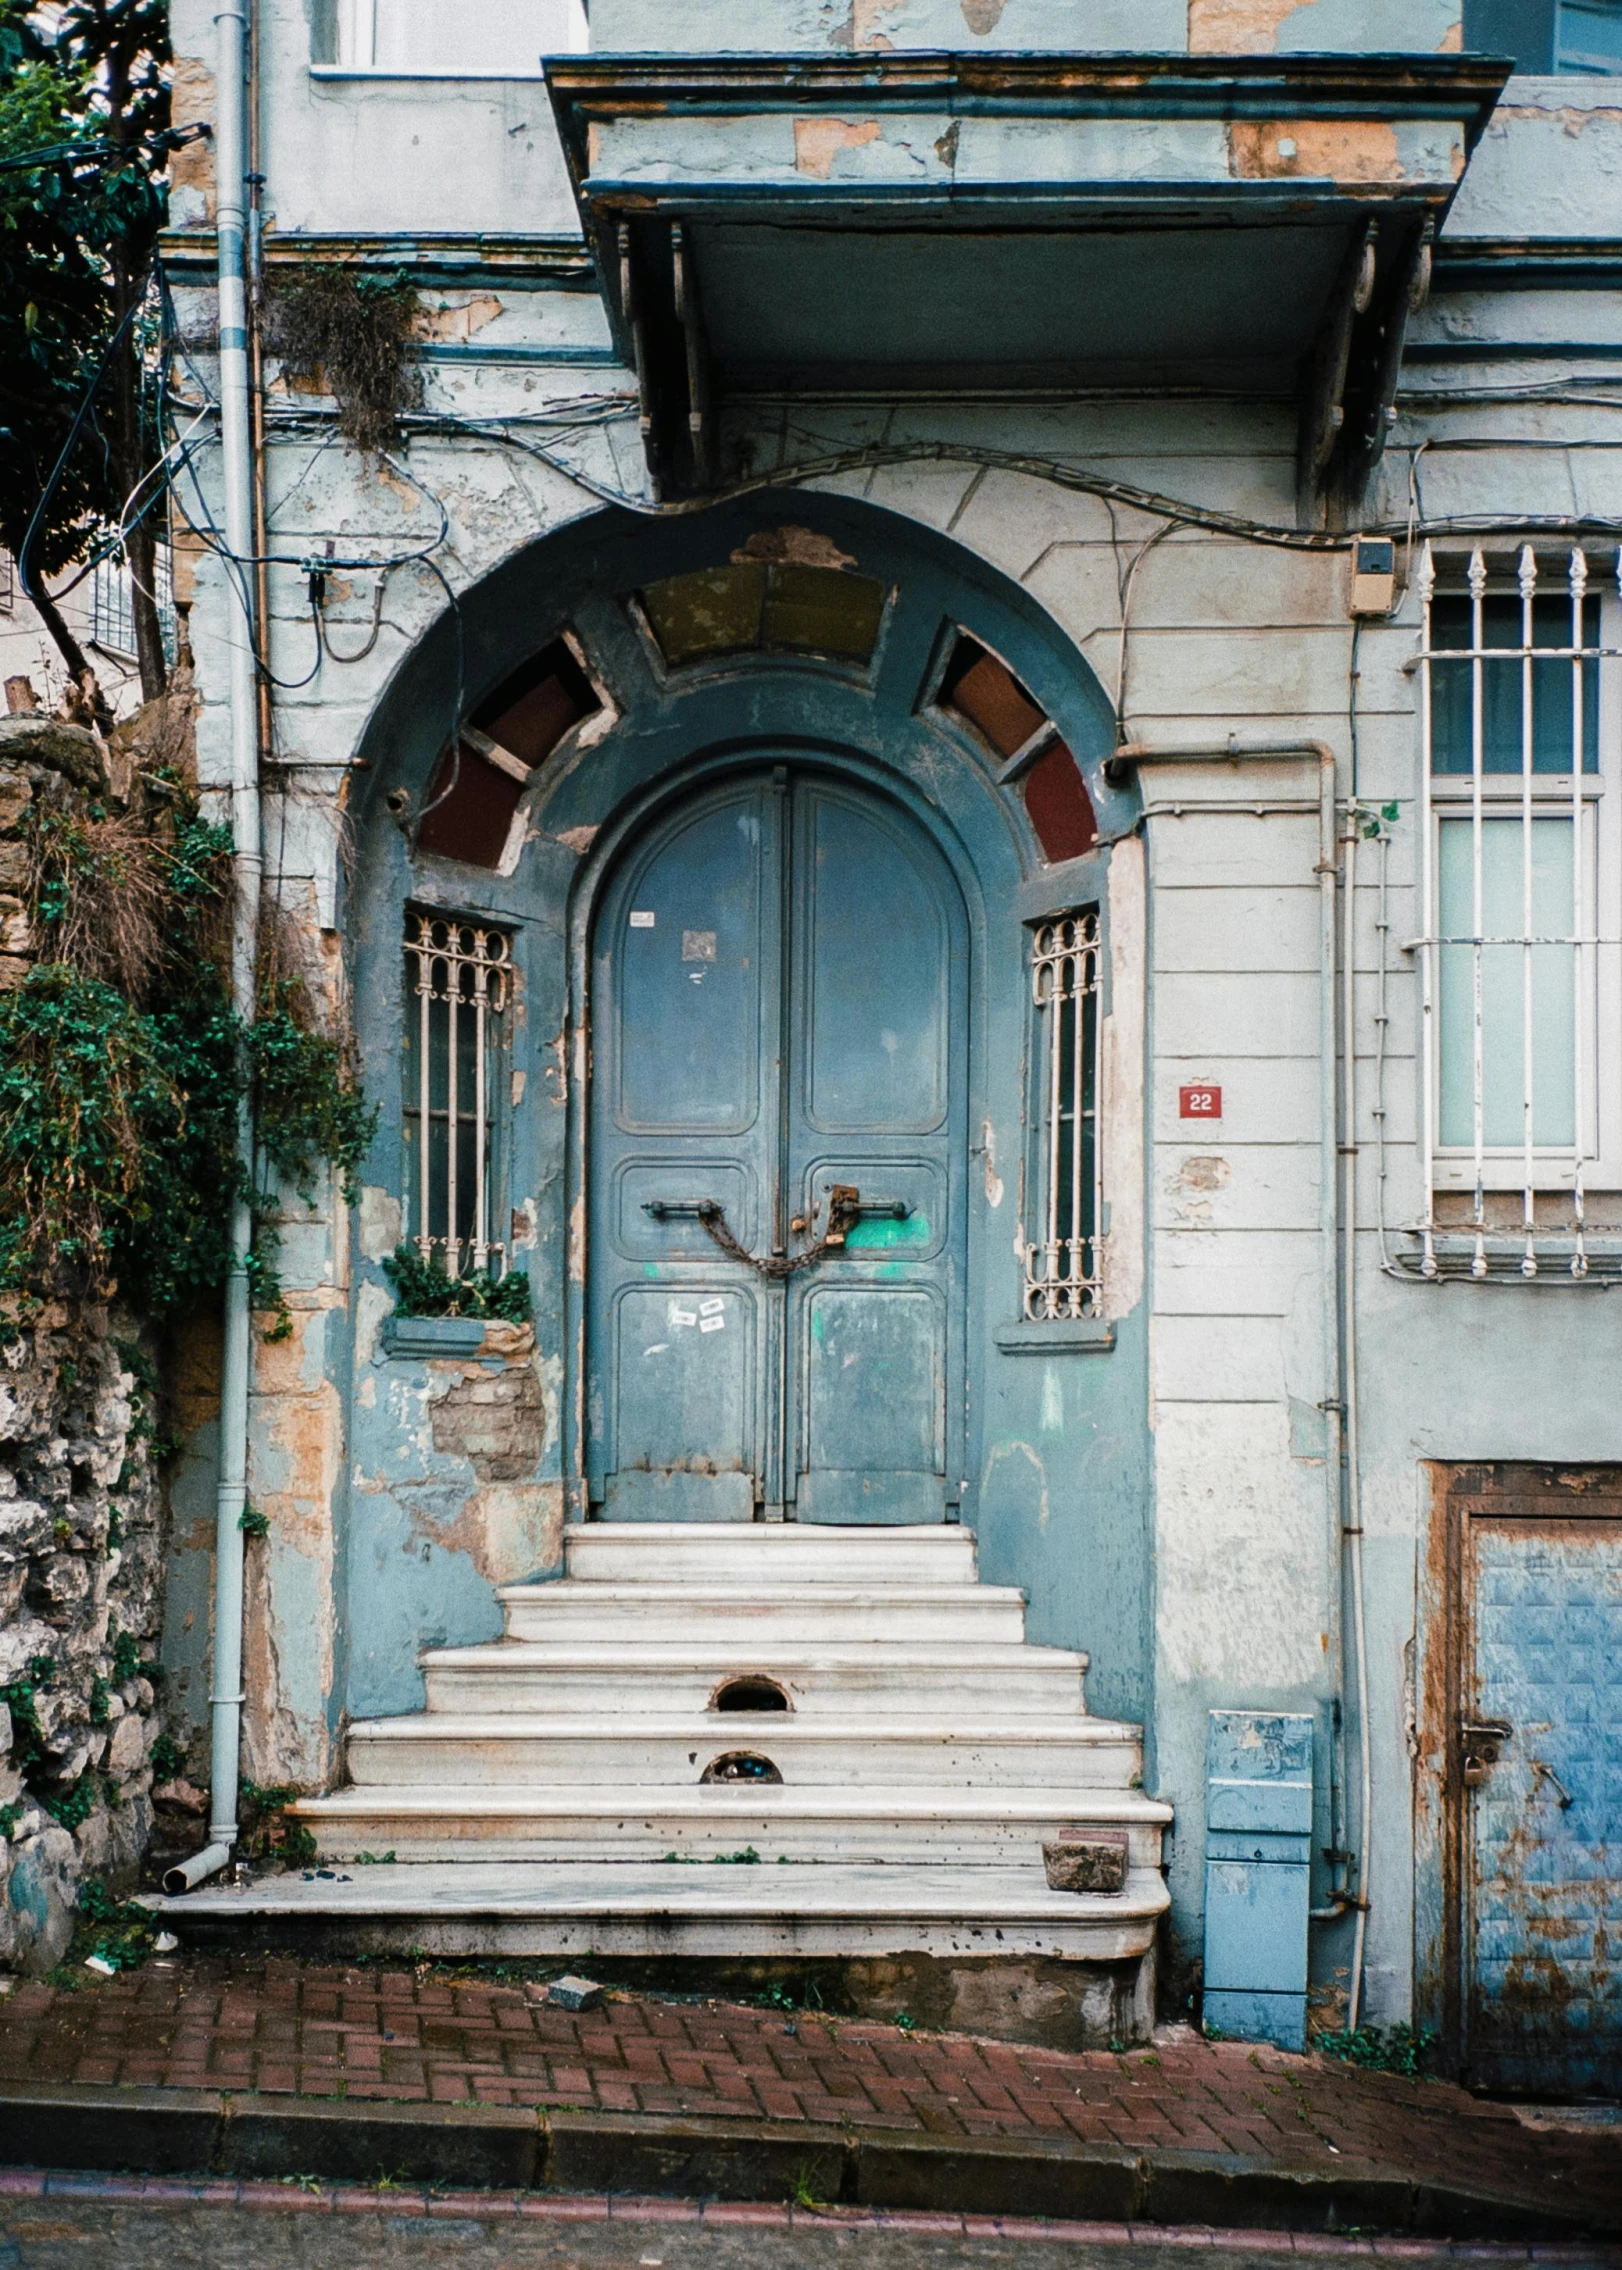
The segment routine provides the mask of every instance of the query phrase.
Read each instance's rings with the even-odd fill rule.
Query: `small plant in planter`
[[[488,1268],[463,1277],[451,1277],[438,1255],[425,1256],[414,1244],[402,1243],[382,1265],[397,1298],[395,1314],[401,1318],[450,1318],[525,1323],[531,1316],[530,1282],[526,1274],[514,1271],[498,1278]]]

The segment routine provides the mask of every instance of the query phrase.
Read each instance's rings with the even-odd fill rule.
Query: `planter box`
[[[486,1325],[484,1319],[457,1317],[403,1317],[391,1314],[382,1324],[382,1343],[385,1354],[399,1358],[454,1358],[478,1355],[484,1344]]]

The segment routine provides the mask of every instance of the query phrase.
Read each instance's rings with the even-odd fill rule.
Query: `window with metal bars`
[[[451,1276],[505,1268],[508,1247],[496,1232],[499,1225],[499,1142],[511,981],[510,934],[469,919],[414,910],[408,914],[405,948],[406,981],[405,1210],[408,1237],[426,1257],[437,1258]]]
[[[117,656],[133,659],[136,653],[131,567],[121,553],[114,553],[96,562],[91,579],[91,643]],[[161,634],[167,658],[172,662],[176,652],[176,620],[173,600],[171,555],[166,543],[154,552],[154,580]]]
[[[1551,560],[1524,546],[1516,556],[1469,555],[1460,587],[1438,589],[1438,562],[1427,548],[1418,573],[1426,628],[1421,658],[1424,745],[1421,791],[1422,1132],[1427,1209],[1419,1234],[1424,1275],[1589,1275],[1597,1260],[1589,1220],[1589,1194],[1622,1187],[1618,1110],[1622,1017],[1619,958],[1617,649],[1604,630],[1615,604],[1591,586],[1589,561],[1580,549]]]
[[[1041,923],[1032,933],[1031,967],[1035,1036],[1035,1145],[1032,1218],[1026,1235],[1024,1314],[1032,1322],[1077,1320],[1098,1315],[1101,1289],[1101,1151],[1098,1122],[1098,1049],[1101,996],[1101,941],[1096,911],[1079,911]]]

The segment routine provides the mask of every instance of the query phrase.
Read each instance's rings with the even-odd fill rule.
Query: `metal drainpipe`
[[[245,1024],[254,1015],[256,949],[262,874],[252,564],[255,551],[244,264],[246,209],[249,0],[221,0],[214,17],[218,35],[215,139],[220,413],[228,631],[234,898],[232,949],[232,1007]],[[244,1185],[232,1205],[232,1258],[225,1294],[216,1540],[209,1845],[166,1879],[166,1889],[184,1890],[228,1864],[237,1836],[242,1687],[244,1553],[241,1519],[246,1503],[248,1409],[251,1365],[251,1308],[248,1257],[252,1238],[251,1185],[254,1143],[251,1101],[244,1089],[238,1108],[237,1147]]]
[[[1173,745],[1127,744],[1116,749],[1103,768],[1112,779],[1148,763],[1314,762],[1318,769],[1320,957],[1320,1070],[1322,1298],[1326,1429],[1336,1488],[1337,1525],[1348,1574],[1360,1743],[1359,1861],[1356,1896],[1337,1895],[1328,1907],[1312,1911],[1316,1920],[1335,1920],[1349,1908],[1355,1911],[1355,1940],[1348,2015],[1351,2029],[1358,2024],[1368,1909],[1372,1776],[1356,1422],[1355,1253],[1355,1170],[1347,1208],[1340,1205],[1341,1101],[1337,1086],[1336,889],[1337,843],[1337,780],[1335,754],[1325,742],[1303,737],[1286,739],[1229,735],[1225,740]],[[1351,888],[1354,870],[1348,848],[1345,965],[1345,1043],[1349,1066],[1354,1040],[1351,1021],[1353,978]],[[1350,1085],[1345,1102],[1347,1143],[1355,1138]],[[1340,1679],[1344,1699],[1345,1653],[1342,1641]],[[1236,799],[1233,808],[1243,812],[1251,807]]]

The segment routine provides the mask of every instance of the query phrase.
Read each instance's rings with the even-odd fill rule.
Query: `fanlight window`
[[[1081,856],[1097,844],[1097,823],[1092,802],[1078,763],[1055,723],[1002,660],[965,633],[957,634],[936,697],[939,707],[969,727],[1001,762],[998,778],[1006,786],[1017,784],[1045,858],[1052,864]]]

